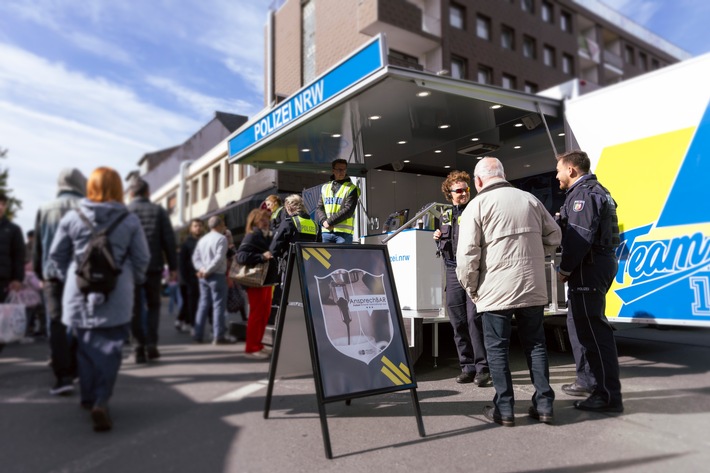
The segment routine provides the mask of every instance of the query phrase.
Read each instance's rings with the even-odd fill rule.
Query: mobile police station
[[[706,187],[698,180],[710,175],[710,84],[710,55],[694,58],[589,94],[579,95],[577,80],[534,95],[386,64],[386,40],[381,34],[280,104],[265,110],[229,137],[229,162],[267,168],[319,172],[327,182],[332,159],[347,158],[349,173],[362,192],[355,228],[361,242],[387,244],[402,311],[410,326],[410,346],[420,345],[421,324],[445,320],[442,266],[431,238],[435,220],[445,208],[439,186],[450,170],[473,171],[477,158],[494,155],[503,162],[509,182],[536,195],[553,214],[565,199],[555,178],[556,155],[570,149],[584,149],[592,160],[592,169],[617,200],[622,242],[618,250],[619,272],[608,296],[606,315],[613,322],[710,326],[710,207]],[[548,315],[565,314],[565,287],[558,284],[549,262],[550,282]]]

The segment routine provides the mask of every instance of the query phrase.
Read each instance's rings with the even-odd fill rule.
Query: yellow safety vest
[[[295,215],[291,217],[294,224],[297,232],[302,235],[309,237],[305,239],[315,241],[317,234],[317,228],[315,222],[311,219]]]
[[[272,213],[270,219],[272,220],[276,219],[279,215],[283,208],[283,207],[284,206],[280,207]]]
[[[334,196],[332,186],[332,182],[322,186],[322,197],[326,216],[333,215],[339,211],[343,200],[355,189],[359,195],[359,189],[352,182],[346,181],[340,187]],[[325,230],[327,232],[338,232],[350,234],[354,234],[354,214],[347,219],[334,225],[331,229]]]

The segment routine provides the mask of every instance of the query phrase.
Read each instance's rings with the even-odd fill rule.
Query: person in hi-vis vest
[[[316,211],[316,220],[322,228],[322,242],[327,243],[344,243],[348,244],[353,242],[354,228],[354,216],[360,193],[359,188],[352,182],[347,174],[347,161],[343,159],[337,159],[332,162],[333,173],[330,181],[322,186],[321,193]]]

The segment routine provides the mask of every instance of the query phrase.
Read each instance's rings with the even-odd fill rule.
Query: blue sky
[[[56,176],[63,167],[76,166],[86,174],[102,164],[114,167],[125,177],[144,153],[180,144],[207,123],[217,110],[252,116],[263,107],[263,28],[271,0],[1,0],[0,5],[0,147],[9,149],[9,158],[0,162],[0,166],[10,168],[10,186],[24,204],[16,220],[26,230],[32,226],[37,207],[56,196]],[[695,56],[710,51],[710,3],[706,0],[604,0],[607,4]]]

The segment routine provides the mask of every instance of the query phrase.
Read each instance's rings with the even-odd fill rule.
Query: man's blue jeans
[[[212,311],[213,315],[213,335],[215,340],[220,339],[225,337],[226,329],[226,310],[227,288],[227,280],[225,274],[212,274],[199,280],[200,294],[196,318],[194,338],[197,341],[202,341],[204,332],[204,326],[210,312]]]
[[[340,232],[332,232],[322,231],[322,242],[325,243],[348,244],[353,244],[353,234],[351,234]]]
[[[483,320],[484,340],[486,348],[490,372],[496,393],[493,401],[497,412],[502,416],[514,416],[514,402],[515,404],[512,378],[509,366],[509,352],[511,332],[511,322],[514,314],[518,333],[525,355],[530,374],[535,390],[532,399],[533,406],[542,414],[553,414],[554,393],[549,383],[549,369],[543,325],[544,309],[542,305],[508,310],[483,312]]]

